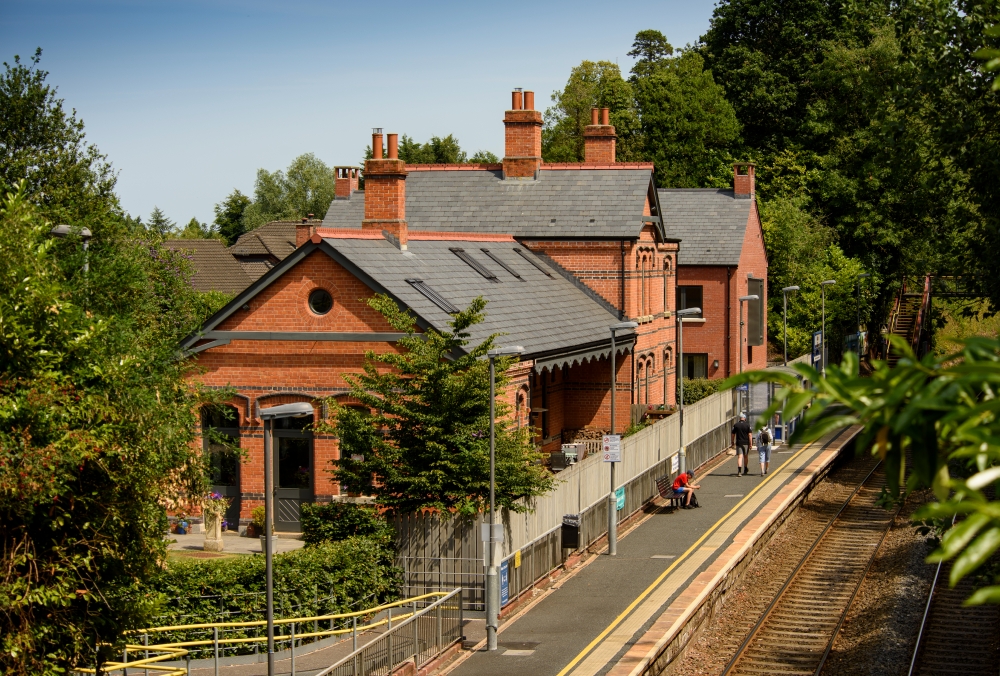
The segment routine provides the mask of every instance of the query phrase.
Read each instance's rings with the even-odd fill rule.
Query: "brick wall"
[[[505,156],[503,160],[504,174],[508,177],[532,177],[541,164],[541,143],[542,115],[540,111],[530,110],[507,110],[504,117],[505,133]]]

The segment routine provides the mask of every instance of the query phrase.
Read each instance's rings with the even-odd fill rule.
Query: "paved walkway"
[[[223,534],[223,554],[261,554],[261,538],[252,538],[242,537],[230,531]],[[204,533],[182,535],[172,534],[167,536],[168,550],[191,552],[203,552],[203,546],[205,538]],[[275,549],[275,553],[281,553],[301,548],[305,545],[302,540],[278,537]],[[217,558],[215,553],[205,552],[205,558]]]
[[[620,540],[616,558],[601,554],[555,585],[530,607],[499,628],[499,651],[476,651],[449,672],[459,676],[505,676],[513,672],[529,672],[534,676],[589,676],[608,673],[631,649],[649,649],[650,627],[671,612],[676,614],[676,600],[683,605],[692,603],[700,590],[689,588],[699,575],[723,565],[719,555],[730,556],[746,537],[743,532],[766,503],[777,504],[791,482],[799,485],[818,469],[820,456],[829,459],[841,443],[827,438],[803,448],[780,449],[772,456],[771,473],[761,478],[755,454],[751,457],[754,474],[737,478],[735,460],[731,457],[705,476],[698,477],[700,509],[655,512]]]

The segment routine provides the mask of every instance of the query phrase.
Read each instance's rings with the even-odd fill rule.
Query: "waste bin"
[[[579,549],[580,514],[566,514],[563,518],[561,533],[562,548],[567,549]]]

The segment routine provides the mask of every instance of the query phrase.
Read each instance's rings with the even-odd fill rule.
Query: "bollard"
[[[214,661],[214,676],[218,676],[219,672],[219,654],[218,631],[218,627],[214,625],[213,630],[213,639]]]
[[[123,663],[127,665],[128,661],[128,650],[126,647],[123,651]],[[124,676],[128,676],[128,668],[126,665],[123,670]]]
[[[143,646],[148,646],[148,635],[143,633]],[[149,651],[145,649],[144,654],[144,659],[149,659]],[[144,668],[144,676],[149,676],[148,668]]]
[[[352,616],[352,651],[357,651],[357,616]]]
[[[290,657],[291,663],[291,676],[295,676],[295,624],[294,622],[289,626],[291,627],[290,636],[290,647],[291,653]]]

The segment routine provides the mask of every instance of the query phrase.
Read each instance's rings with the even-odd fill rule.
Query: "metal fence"
[[[412,660],[417,669],[424,665],[462,637],[463,614],[462,607],[462,589],[456,589],[446,596],[420,610],[414,602],[411,616],[394,625],[365,645],[357,649],[328,668],[317,673],[316,676],[389,676],[397,666]]]
[[[564,514],[580,515],[580,547],[586,547],[606,534],[610,474],[609,466],[597,453],[559,473],[556,489],[530,504],[531,511],[520,513],[501,511],[505,533],[502,548],[504,586],[508,602],[565,561],[560,530]],[[484,514],[472,519],[443,519],[436,515],[408,515],[394,519],[399,566],[404,570],[404,595],[414,595],[435,589],[463,587],[468,610],[484,609],[484,550],[479,526],[486,521]],[[618,514],[622,519],[642,508],[656,493],[655,480],[663,475],[676,473],[675,458],[679,449],[679,416],[670,416],[621,441],[623,461],[616,467],[616,483],[625,488],[625,507]],[[729,446],[729,427],[736,413],[734,393],[729,389],[685,407],[685,437],[688,468],[695,468]]]

